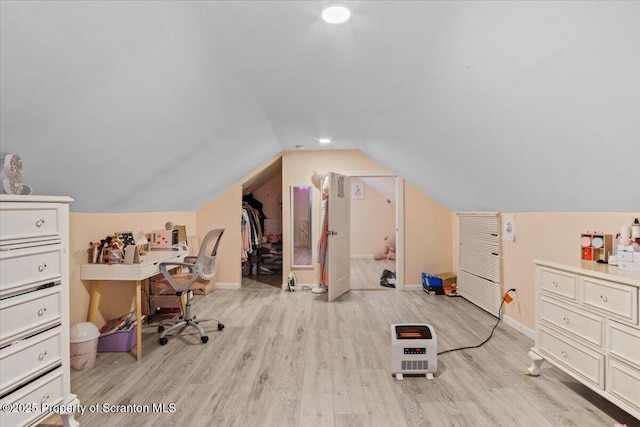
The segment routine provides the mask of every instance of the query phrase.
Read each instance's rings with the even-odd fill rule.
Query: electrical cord
[[[477,345],[473,346],[468,346],[451,349],[443,351],[437,353],[437,355],[441,355],[447,353],[461,350],[477,348],[481,347],[483,345],[490,340],[496,328],[501,320],[501,314],[502,308],[505,302],[505,297],[503,296],[498,312],[498,320],[493,327],[490,334],[484,341]],[[514,288],[507,290],[505,295],[512,291],[516,292]]]

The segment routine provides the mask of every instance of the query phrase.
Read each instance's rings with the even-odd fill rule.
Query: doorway
[[[242,274],[241,287],[274,287],[281,288],[283,281],[282,213],[282,160],[278,159],[259,173],[243,184],[242,202],[243,206],[242,235],[243,241]]]
[[[351,226],[351,257],[350,261],[351,279],[351,290],[378,290],[403,289],[402,237],[402,206],[403,186],[402,179],[394,175],[375,171],[368,172],[350,172],[351,200],[350,218]],[[393,279],[384,281],[388,286],[381,286],[381,277],[385,270],[394,274]]]

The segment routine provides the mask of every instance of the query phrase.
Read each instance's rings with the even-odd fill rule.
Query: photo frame
[[[135,246],[136,244],[133,233],[133,232],[128,231],[130,232],[121,232],[117,233],[117,238],[121,241],[123,242],[123,247],[130,246]]]
[[[365,186],[362,182],[359,182],[355,183],[351,183],[351,199],[354,200],[361,200],[365,199]]]

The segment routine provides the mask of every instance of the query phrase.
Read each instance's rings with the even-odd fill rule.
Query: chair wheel
[[[218,324],[218,330],[221,331],[223,330],[225,326],[223,325],[225,324],[219,323]]]
[[[158,333],[160,333],[164,331],[165,329],[164,327],[160,325],[159,327],[158,325]]]
[[[167,344],[168,340],[166,337],[162,337],[164,338],[160,338],[158,341],[160,345],[164,345]]]
[[[202,343],[207,343],[208,341],[208,336],[202,336],[201,339]]]

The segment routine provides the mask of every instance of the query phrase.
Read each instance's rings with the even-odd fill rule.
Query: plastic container
[[[443,284],[443,279],[439,277],[428,274],[423,272],[422,277],[423,291],[429,295],[432,291],[437,295],[445,295]]]
[[[99,352],[127,352],[137,345],[137,330],[135,327],[128,330],[119,330],[103,334],[99,336],[97,350]]]
[[[99,334],[98,328],[93,323],[87,322],[84,322],[73,325],[70,329],[70,365],[72,370],[79,371],[90,369],[94,367],[95,365]]]

